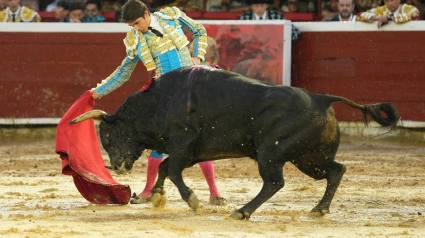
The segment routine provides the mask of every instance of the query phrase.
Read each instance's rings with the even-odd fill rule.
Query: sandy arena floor
[[[103,206],[90,204],[82,197],[74,186],[72,177],[61,174],[61,161],[54,151],[55,141],[51,140],[33,142],[0,144],[0,237],[204,237],[425,237],[425,146],[406,143],[385,142],[377,140],[357,140],[345,137],[342,142],[336,159],[347,166],[347,170],[331,206],[331,213],[321,217],[309,217],[309,212],[317,203],[324,193],[325,181],[316,181],[303,174],[290,164],[285,165],[284,173],[286,186],[255,212],[250,220],[236,221],[226,219],[233,211],[249,201],[258,193],[262,184],[254,161],[246,158],[242,159],[215,161],[216,175],[219,189],[228,202],[225,206],[208,205],[209,191],[198,165],[184,171],[185,182],[194,190],[201,202],[199,211],[195,215],[181,198],[175,186],[168,179],[166,185],[168,202],[164,209],[154,209],[150,204],[118,206],[114,205]],[[144,186],[147,159],[143,158],[136,162],[132,174],[123,176],[112,175],[121,183],[130,185],[133,191],[140,192]]]

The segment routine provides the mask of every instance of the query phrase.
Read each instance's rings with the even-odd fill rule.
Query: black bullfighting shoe
[[[130,200],[130,204],[143,204],[147,203],[151,201],[151,196],[149,197],[141,197],[139,196],[135,193],[134,192]]]

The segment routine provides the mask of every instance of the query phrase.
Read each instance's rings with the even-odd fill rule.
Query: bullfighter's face
[[[129,172],[132,168],[134,163],[140,156],[144,148],[141,148],[133,138],[133,134],[134,132],[130,130],[130,128],[125,126],[118,121],[112,122],[104,122],[100,123],[100,137],[103,147],[109,155],[112,169],[118,174],[125,174]]]
[[[401,1],[399,0],[384,0],[384,2],[389,11],[394,12],[399,8],[400,4]]]
[[[151,17],[149,12],[147,11],[146,10],[143,17],[140,17],[135,20],[136,21],[128,22],[127,24],[132,27],[137,31],[140,32],[144,32],[148,31],[148,28],[151,22]]]

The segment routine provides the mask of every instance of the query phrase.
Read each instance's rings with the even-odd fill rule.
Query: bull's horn
[[[101,110],[91,110],[81,115],[69,122],[69,124],[75,124],[83,121],[89,119],[93,118],[94,119],[102,119],[102,116],[107,116],[109,115],[105,112]]]

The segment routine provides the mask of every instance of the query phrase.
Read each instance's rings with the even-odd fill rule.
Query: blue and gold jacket
[[[119,67],[108,77],[92,89],[101,97],[106,95],[119,87],[129,79],[139,59],[140,59],[149,71],[156,69],[156,74],[161,75],[169,71],[179,68],[193,65],[190,53],[188,47],[189,42],[187,38],[183,33],[183,29],[192,33],[194,46],[193,55],[203,60],[206,52],[207,44],[207,34],[205,28],[200,24],[188,17],[176,7],[166,7],[157,12],[153,13],[157,18],[159,24],[163,28],[164,32],[163,37],[157,36],[150,31],[142,33],[132,29],[128,32],[124,40],[126,51],[126,56]]]

